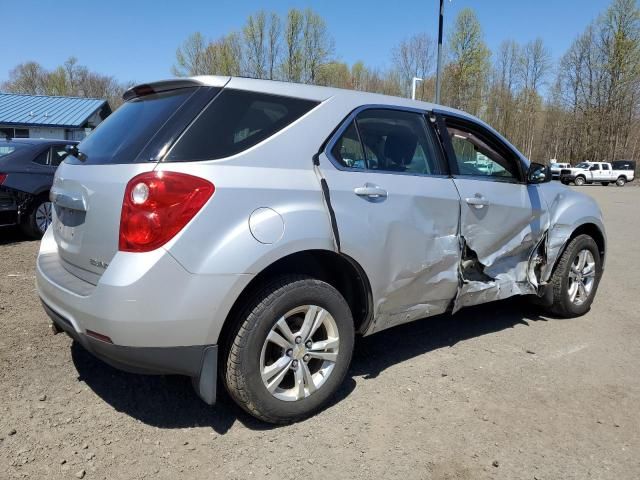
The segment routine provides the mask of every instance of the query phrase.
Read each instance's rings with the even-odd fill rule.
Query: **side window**
[[[607,164],[603,164],[602,167],[603,170],[608,170],[606,171],[610,170],[609,165]]]
[[[443,172],[437,157],[433,139],[428,130],[424,118],[421,114],[397,110],[377,109],[371,109],[362,111],[356,118],[358,128],[365,151],[365,156],[368,168],[372,170],[392,172],[401,172],[421,174],[442,174]]]
[[[48,149],[41,153],[33,159],[33,162],[42,165],[48,165],[48,163],[49,149]]]
[[[331,152],[334,158],[344,167],[356,169],[362,169],[366,168],[364,151],[354,122],[352,122],[332,148]]]
[[[593,165],[588,169],[591,171],[596,171],[600,169],[600,166],[597,164]]]
[[[270,137],[296,120],[316,106],[317,102],[308,100],[247,91],[224,89],[202,113],[179,140],[167,157],[167,161],[184,161],[211,160],[227,157],[243,151]]]
[[[66,158],[68,154],[65,149],[65,145],[57,145],[52,147],[51,148],[51,158],[50,165],[55,167],[59,166],[62,161]]]
[[[447,128],[456,158],[459,175],[470,176],[492,177],[498,180],[515,181],[519,178],[517,159],[499,152],[494,142],[483,133],[456,123],[447,121]]]

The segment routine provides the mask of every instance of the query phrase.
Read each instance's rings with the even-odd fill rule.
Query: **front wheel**
[[[583,234],[578,236],[571,241],[562,255],[551,278],[550,283],[553,293],[553,300],[550,308],[551,312],[563,317],[576,317],[584,314],[589,310],[596,293],[602,273],[602,264],[599,249],[592,237]]]
[[[621,187],[623,187],[626,183],[626,178],[621,176],[616,181],[616,186]]]
[[[234,400],[251,415],[270,423],[289,423],[307,417],[322,408],[335,393],[343,381],[351,361],[354,339],[354,326],[350,308],[340,293],[328,283],[308,277],[288,275],[276,278],[250,300],[244,313],[239,316],[237,329],[230,339],[222,372],[227,389]]]
[[[580,176],[575,178],[574,182],[576,186],[583,186],[586,182],[585,178]]]

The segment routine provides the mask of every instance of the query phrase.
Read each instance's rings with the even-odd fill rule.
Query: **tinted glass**
[[[161,93],[148,95],[130,100],[120,107],[103,122],[84,140],[78,145],[78,149],[87,156],[85,164],[104,164],[131,163],[135,162],[140,152],[158,131],[191,96],[197,88],[184,88]],[[141,160],[148,161],[149,157]]]
[[[11,154],[19,148],[19,146],[13,145],[0,145],[0,157],[2,157]]]
[[[610,170],[609,165],[607,164],[603,164],[602,167],[603,170]]]
[[[48,163],[48,155],[49,151],[48,149],[43,152],[39,154],[34,158],[33,162],[39,164],[43,165],[47,165]]]
[[[368,168],[372,170],[421,174],[439,174],[443,173],[436,155],[432,136],[428,132],[424,119],[421,114],[396,110],[372,109],[361,112],[357,117],[357,124],[364,147]]]
[[[344,132],[340,138],[335,144],[331,152],[334,158],[343,166],[348,168],[361,169],[366,168],[365,157],[359,137],[354,123],[352,122]]]
[[[481,176],[510,181],[517,180],[519,174],[517,164],[515,160],[498,152],[498,146],[484,135],[480,136],[472,129],[457,125],[447,127],[455,155],[459,175],[470,176]]]
[[[68,154],[65,149],[65,145],[56,145],[51,148],[51,160],[50,165],[58,167],[62,161],[68,156]]]
[[[193,161],[224,158],[242,152],[271,136],[296,120],[316,106],[317,102],[306,100],[244,91],[224,89],[187,130],[170,152],[166,159],[168,161]]]

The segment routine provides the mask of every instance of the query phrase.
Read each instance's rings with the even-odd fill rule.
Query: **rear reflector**
[[[86,330],[86,335],[95,339],[108,343],[113,344],[112,340],[108,336],[95,332],[91,330]]]
[[[2,185],[6,179],[8,175],[5,173],[0,173],[0,185]]]
[[[134,178],[126,185],[121,215],[119,242],[119,250],[130,252],[146,252],[159,248],[175,236],[196,214],[213,195],[215,188],[212,183],[204,179],[186,174],[174,172],[154,172],[142,173]]]

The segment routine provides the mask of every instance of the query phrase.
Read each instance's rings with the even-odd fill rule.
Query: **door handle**
[[[480,209],[484,207],[489,205],[489,201],[485,198],[481,196],[477,196],[473,197],[465,198],[465,202],[469,205],[472,206],[477,209]]]
[[[368,199],[375,200],[384,199],[388,196],[387,191],[382,188],[375,185],[370,184],[366,184],[362,187],[358,187],[354,189],[354,193],[359,196],[364,197]]]

